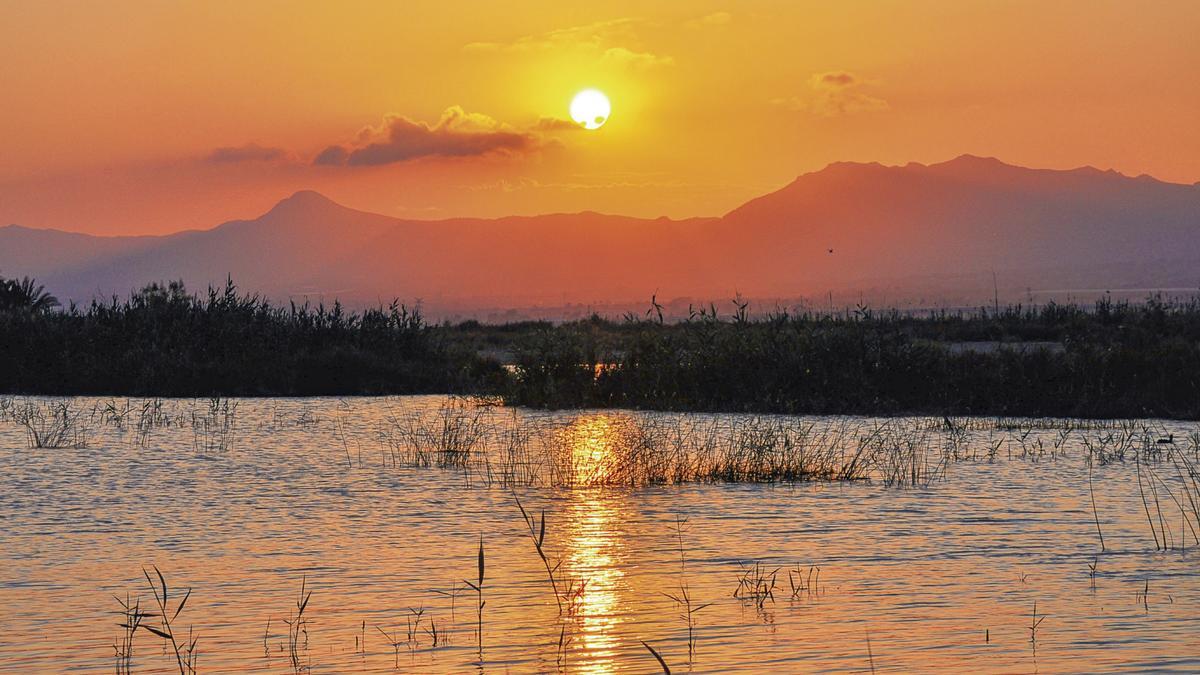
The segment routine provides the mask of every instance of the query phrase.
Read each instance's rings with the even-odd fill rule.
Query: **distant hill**
[[[12,226],[0,228],[0,274],[35,276],[59,297],[81,301],[130,291],[152,281],[182,278],[195,290],[232,276],[242,288],[278,298],[342,299],[355,304],[422,298],[430,308],[455,311],[537,304],[645,302],[656,291],[660,297],[729,298],[737,291],[749,297],[824,297],[829,292],[932,303],[990,298],[994,273],[1006,299],[1019,299],[1023,289],[1200,288],[1200,188],[1085,168],[1066,171],[1027,169],[988,158],[963,156],[941,164],[893,166],[841,162],[801,176],[782,189],[749,202],[721,217],[684,220],[642,219],[587,212],[493,219],[405,220],[349,209],[309,190],[295,193],[258,218],[160,237],[101,237]]]
[[[780,291],[791,287],[843,287],[873,282],[938,288],[937,278],[984,281],[989,287],[993,270],[1011,287],[1060,288],[1200,287],[1200,188],[1085,168],[1066,171],[1026,169],[988,158],[965,155],[942,164],[887,167],[876,164],[839,163],[800,177],[783,189],[751,201],[726,215],[720,225],[727,235],[743,232],[742,242],[771,242],[753,249],[738,274],[748,282]]]

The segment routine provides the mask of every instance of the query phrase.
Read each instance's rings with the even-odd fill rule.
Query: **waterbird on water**
[[[1173,433],[1165,437],[1157,439],[1157,444],[1174,444],[1174,437]]]

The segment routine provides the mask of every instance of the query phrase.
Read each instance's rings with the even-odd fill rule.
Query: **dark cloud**
[[[830,117],[870,112],[880,112],[889,110],[889,105],[887,101],[868,92],[873,83],[847,71],[831,71],[812,75],[808,80],[809,91],[793,97],[776,99],[773,102],[793,110],[809,112],[816,115]]]
[[[380,126],[366,129],[358,135],[358,144],[350,147],[336,145],[328,147],[315,158],[314,164],[323,165],[373,166],[402,162],[425,157],[473,157],[499,153],[519,154],[533,150],[540,146],[538,137],[533,133],[514,129],[482,114],[465,112],[461,107],[453,106],[445,111],[436,124],[430,124],[395,115],[387,116]]]
[[[542,117],[531,129],[541,132],[564,131],[575,131],[584,130],[585,127],[576,122],[566,119],[551,117]]]
[[[288,159],[289,155],[284,149],[273,147],[266,147],[251,143],[243,146],[235,147],[221,147],[216,149],[205,158],[208,162],[219,163],[264,162],[276,162]]]
[[[852,74],[843,71],[837,72],[829,72],[820,74],[813,77],[813,86],[836,87],[847,87],[855,85],[860,81]]]
[[[328,147],[316,156],[313,163],[317,165],[338,166],[346,164],[348,158],[350,153],[345,147],[338,145],[333,145]]]

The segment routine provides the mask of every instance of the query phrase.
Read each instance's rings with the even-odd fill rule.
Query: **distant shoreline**
[[[656,304],[644,316],[617,321],[597,317],[559,324],[537,321],[490,325],[470,321],[432,326],[416,311],[399,304],[355,314],[335,307],[277,306],[258,297],[239,295],[233,285],[196,296],[177,285],[148,287],[123,303],[58,310],[0,309],[0,392],[10,395],[95,395],[143,397],[318,396],[445,394],[491,396],[508,404],[545,408],[626,408],[648,410],[811,414],[1200,419],[1200,300],[1151,299],[1139,304],[1102,299],[1091,305],[1014,306],[916,316],[862,307],[841,317],[779,312],[753,317],[745,304],[725,316],[700,308],[678,324],[664,321]]]

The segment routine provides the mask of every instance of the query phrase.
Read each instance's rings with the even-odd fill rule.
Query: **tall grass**
[[[53,311],[0,311],[0,392],[52,394],[112,393],[159,396],[469,393],[503,396],[507,402],[536,407],[617,407],[667,410],[834,414],[926,414],[1101,418],[1143,416],[1200,419],[1200,381],[1190,375],[1200,369],[1200,298],[1172,302],[1154,296],[1137,305],[1103,299],[1090,306],[1048,304],[917,315],[864,308],[842,315],[782,311],[754,315],[742,299],[722,318],[714,306],[677,323],[664,322],[655,309],[648,318],[592,319],[555,325],[538,321],[488,327],[477,322],[431,326],[419,311],[398,303],[354,313],[341,306],[276,305],[259,296],[240,294],[231,282],[195,296],[178,283],[153,284],[127,298]],[[486,354],[512,354],[511,372]]]
[[[892,312],[861,311],[844,317],[780,312],[752,319],[735,314],[725,321],[707,314],[673,325],[651,320],[630,320],[625,325],[595,320],[542,329],[517,344],[516,370],[507,396],[510,402],[542,407],[623,407],[668,410],[743,411],[825,414],[944,414],[1081,417],[1149,416],[1200,419],[1200,381],[1190,375],[1200,369],[1200,298],[1178,303],[1151,298],[1141,305],[1100,300],[1094,307],[1054,305],[913,316]],[[970,348],[981,341],[988,341],[986,348]]]
[[[123,300],[95,301],[85,307],[72,306],[58,312],[0,312],[0,392],[70,395],[93,393],[164,396],[361,394],[368,393],[445,393],[475,390],[483,382],[500,377],[500,368],[444,340],[425,320],[420,311],[398,303],[354,313],[341,306],[277,305],[260,296],[240,294],[232,283],[193,296],[178,282],[165,285],[153,284]]]
[[[68,448],[85,448],[88,443],[90,429],[82,411],[73,409],[68,401],[53,401],[39,403],[29,402],[14,409],[11,414],[15,421],[25,429],[28,447],[57,449]]]
[[[883,421],[865,424],[847,419],[817,421],[775,416],[727,416],[609,413],[580,416],[571,422],[485,407],[470,409],[467,401],[453,400],[436,409],[388,419],[380,436],[386,448],[384,464],[454,470],[463,473],[470,482],[503,487],[532,487],[635,486],[705,482],[746,482],[859,481],[876,478],[891,486],[925,486],[944,475],[948,461],[965,459],[936,447],[936,437],[928,432],[915,432],[908,423]]]

